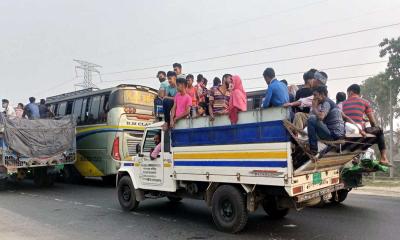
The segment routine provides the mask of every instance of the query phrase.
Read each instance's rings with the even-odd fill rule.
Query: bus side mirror
[[[136,153],[139,154],[141,150],[141,148],[140,144],[137,144],[136,147]]]

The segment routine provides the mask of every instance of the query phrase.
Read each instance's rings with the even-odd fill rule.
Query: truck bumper
[[[344,184],[342,183],[335,185],[324,188],[314,191],[310,192],[295,196],[294,198],[297,203],[301,203],[310,200],[320,197],[322,197],[326,195],[344,188]]]

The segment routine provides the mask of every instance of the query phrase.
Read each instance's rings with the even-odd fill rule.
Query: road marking
[[[287,225],[283,225],[283,227],[285,227],[294,228],[298,226],[293,224],[289,224]]]
[[[53,200],[60,202],[64,202],[64,200],[56,198]]]
[[[88,207],[95,208],[103,208],[100,206],[96,205],[87,204],[84,206]]]

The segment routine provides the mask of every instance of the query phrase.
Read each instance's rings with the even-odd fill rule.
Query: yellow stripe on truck
[[[277,152],[228,152],[206,153],[174,153],[174,159],[287,159],[287,151],[279,151]]]

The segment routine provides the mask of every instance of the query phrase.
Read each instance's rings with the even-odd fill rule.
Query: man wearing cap
[[[5,99],[2,99],[2,106],[4,110],[4,113],[6,117],[16,117],[16,114],[14,108],[9,106],[9,100]]]
[[[313,78],[308,80],[308,82],[311,88],[314,89],[320,86],[326,86],[327,80],[326,74],[321,74],[321,72],[315,71],[315,73],[313,74]],[[312,94],[311,96],[298,99],[297,101],[291,103],[287,103],[282,106],[286,107],[293,107],[306,108],[311,109],[314,96]],[[309,113],[305,112],[297,112],[294,117],[293,124],[299,129],[304,129],[307,125],[307,121],[309,117]],[[310,70],[305,74],[312,74],[314,71]]]

